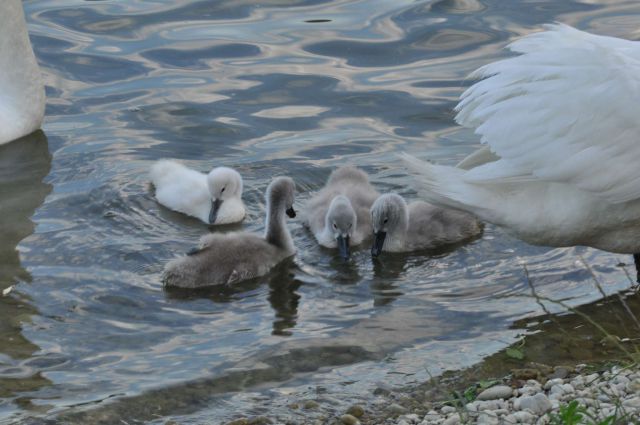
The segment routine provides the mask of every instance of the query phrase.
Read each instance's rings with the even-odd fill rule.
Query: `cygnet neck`
[[[294,252],[295,250],[292,238],[286,224],[286,211],[287,207],[284,199],[278,197],[278,193],[273,193],[277,191],[270,191],[267,201],[267,212],[265,238],[267,242],[289,252]]]

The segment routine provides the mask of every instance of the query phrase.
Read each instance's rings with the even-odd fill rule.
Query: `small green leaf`
[[[509,357],[520,360],[524,359],[524,354],[521,350],[514,348],[507,348],[506,351],[506,355]]]

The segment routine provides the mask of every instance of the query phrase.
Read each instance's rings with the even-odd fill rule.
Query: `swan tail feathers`
[[[487,192],[483,188],[467,183],[464,179],[465,170],[453,167],[439,165],[420,160],[405,153],[401,157],[410,171],[417,179],[417,188],[420,194],[424,196],[429,201],[437,205],[448,207],[476,214],[483,210],[483,192]]]

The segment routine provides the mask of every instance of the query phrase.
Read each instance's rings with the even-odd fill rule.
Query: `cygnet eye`
[[[337,227],[336,223],[333,223],[333,228],[336,229],[337,229]]]
[[[223,193],[225,191],[226,187],[224,187],[221,189],[221,193]]]
[[[388,221],[388,218],[385,218],[383,222],[385,225]]]

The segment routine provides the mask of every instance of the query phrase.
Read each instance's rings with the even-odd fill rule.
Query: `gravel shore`
[[[626,369],[615,367],[602,373],[589,373],[583,368],[577,367],[579,373],[573,377],[548,379],[544,383],[534,379],[524,381],[522,386],[516,387],[500,384],[482,390],[474,401],[466,403],[445,403],[423,415],[407,413],[393,418],[388,418],[381,423],[401,425],[453,425],[465,423],[474,424],[528,424],[545,425],[551,423],[561,412],[566,412],[570,402],[577,402],[577,412],[587,421],[577,423],[597,423],[612,417],[610,424],[640,424],[640,367]]]

